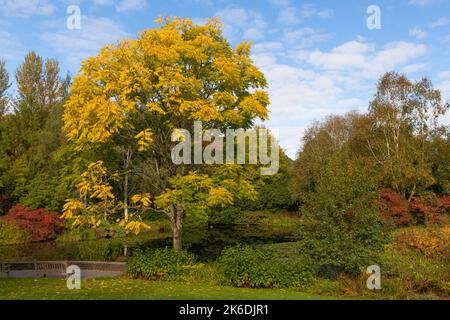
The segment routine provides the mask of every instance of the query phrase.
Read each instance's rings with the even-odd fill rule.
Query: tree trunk
[[[178,252],[182,249],[182,231],[184,214],[182,206],[178,205],[176,211],[176,215],[174,221],[172,225],[173,237],[173,246],[174,250]]]
[[[182,240],[181,236],[182,232],[181,232],[182,230],[176,227],[173,230],[173,246],[174,250],[178,252],[179,251],[182,249]]]
[[[124,202],[123,200],[124,206],[124,217],[125,221],[128,221],[129,215],[128,199],[129,175],[129,166],[131,158],[131,151],[129,148],[126,152],[124,162],[124,174],[125,172],[124,181]]]
[[[416,186],[416,184],[414,184],[413,188],[408,198],[408,202],[411,202],[415,194]]]

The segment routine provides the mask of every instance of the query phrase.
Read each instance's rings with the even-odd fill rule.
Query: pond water
[[[38,260],[42,261],[49,260],[123,261],[137,249],[172,247],[172,240],[170,234],[166,232],[151,233],[120,239],[104,239],[76,242],[60,242],[56,241],[32,244],[0,247],[0,261]],[[197,256],[200,261],[212,261],[217,259],[224,248],[241,243],[252,244],[263,244],[296,241],[292,231],[265,226],[233,226],[217,225],[208,227],[186,229],[183,233],[183,247]]]

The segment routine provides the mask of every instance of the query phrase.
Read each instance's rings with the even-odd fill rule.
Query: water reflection
[[[101,261],[123,261],[137,249],[172,247],[172,240],[169,233],[152,233],[123,239],[105,239],[77,242],[57,242],[57,241],[14,246],[6,246],[0,247],[0,261],[27,260],[78,260]],[[255,244],[276,243],[294,241],[293,232],[288,230],[277,230],[271,227],[253,226],[221,226],[217,225],[208,227],[186,228],[183,233],[184,248],[196,254],[200,261],[212,261],[218,258],[224,248],[240,243]]]

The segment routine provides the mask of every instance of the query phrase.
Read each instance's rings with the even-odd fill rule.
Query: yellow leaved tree
[[[244,42],[233,48],[223,36],[221,22],[217,19],[210,19],[203,25],[197,25],[188,19],[171,17],[157,20],[158,27],[142,31],[136,39],[123,40],[115,44],[104,47],[99,54],[84,61],[80,71],[74,79],[70,97],[65,105],[64,120],[64,129],[75,150],[81,154],[99,147],[122,154],[120,169],[116,167],[121,185],[120,190],[125,221],[129,220],[130,201],[148,205],[165,212],[172,224],[175,239],[177,234],[182,234],[176,224],[192,209],[183,207],[183,202],[177,202],[181,182],[189,184],[192,179],[198,182],[204,180],[206,185],[201,188],[208,191],[208,204],[230,203],[234,198],[229,195],[230,189],[215,183],[210,184],[207,176],[201,172],[204,168],[187,164],[175,165],[171,159],[171,150],[174,144],[171,140],[171,134],[175,129],[180,128],[192,131],[194,120],[202,121],[204,129],[213,128],[251,128],[256,118],[267,119],[269,99],[265,90],[267,83],[263,74],[253,63],[250,57],[250,43]],[[139,194],[150,194],[158,199],[156,206],[130,194],[131,184],[140,186]],[[103,158],[109,152],[101,152]]]

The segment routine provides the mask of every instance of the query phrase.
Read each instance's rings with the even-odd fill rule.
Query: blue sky
[[[74,0],[0,0],[0,59],[4,59],[12,77],[16,68],[28,51],[34,50],[45,57],[57,58],[60,62],[62,71],[76,74],[82,60],[97,53],[103,45],[125,38],[135,37],[139,30],[155,26],[154,20],[160,16],[176,15],[190,18],[199,23],[203,22],[205,18],[218,16],[224,21],[224,33],[233,45],[243,40],[253,40],[253,59],[269,79],[271,102],[271,118],[266,125],[279,133],[281,145],[293,157],[298,148],[303,130],[315,120],[319,120],[332,113],[344,113],[350,110],[365,110],[374,92],[376,81],[382,73],[391,70],[403,72],[413,79],[426,76],[432,79],[436,87],[440,88],[446,98],[450,98],[450,0],[323,0],[319,1],[263,0],[243,1],[231,0]],[[71,5],[79,5],[81,12],[81,30],[70,30],[66,28],[67,8]],[[377,5],[381,11],[381,29],[370,30],[366,23],[369,16],[367,9],[369,5]],[[450,116],[442,120],[449,125]]]

